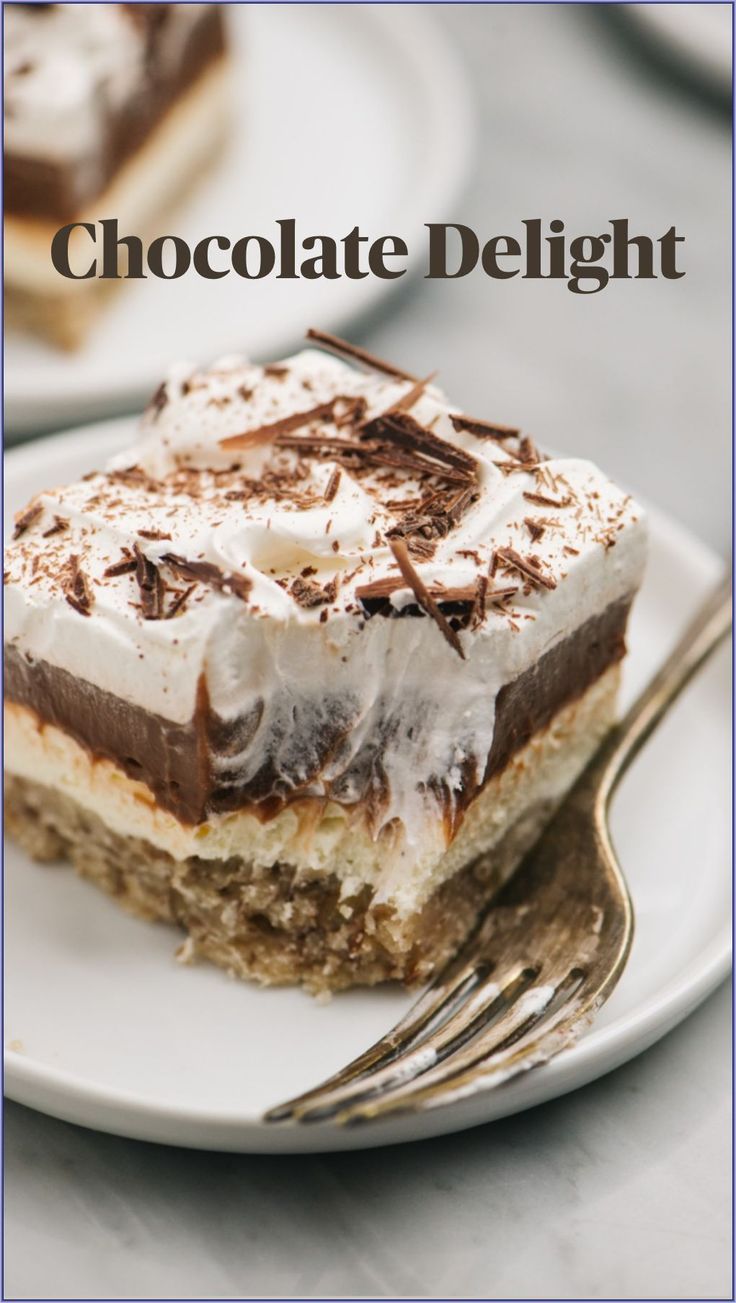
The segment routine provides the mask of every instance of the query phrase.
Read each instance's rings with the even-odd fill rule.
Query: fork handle
[[[725,576],[698,611],[665,663],[637,698],[624,717],[608,736],[592,765],[591,777],[599,788],[601,798],[607,802],[624,773],[670,707],[693,676],[726,637],[732,626],[732,574],[730,566]]]

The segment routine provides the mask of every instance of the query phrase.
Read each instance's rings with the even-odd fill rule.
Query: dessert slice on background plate
[[[314,331],[321,345],[265,368],[229,357],[205,372],[178,366],[159,388],[142,420],[138,444],[105,470],[37,496],[20,514],[6,559],[6,814],[11,833],[38,859],[70,858],[78,870],[142,916],[176,922],[187,932],[184,955],[202,954],[238,975],[320,991],[390,980],[421,982],[451,955],[537,835],[612,723],[629,607],[642,578],[646,533],[640,509],[588,461],[544,457],[521,432],[463,415],[433,384]]]
[[[121,232],[148,233],[182,190],[195,180],[216,153],[228,123],[226,44],[221,5],[213,4],[12,4],[4,7],[4,109],[5,131],[4,184],[5,294],[7,324],[30,329],[69,349],[81,344],[107,291],[125,281],[65,280],[54,268],[48,252],[55,232],[65,225],[115,215]],[[73,235],[70,262],[77,273],[85,268],[75,260]]]

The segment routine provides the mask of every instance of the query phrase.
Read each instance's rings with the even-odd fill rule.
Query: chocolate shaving
[[[224,449],[238,449],[252,447],[271,441],[279,435],[284,434],[316,421],[330,419],[333,411],[333,402],[326,402],[307,410],[293,414],[271,423],[260,426],[248,431],[219,440],[219,446]]]
[[[346,425],[357,425],[363,420],[367,407],[367,402],[363,396],[335,398],[332,420],[336,427],[340,428]]]
[[[530,517],[524,517],[524,523],[530,534],[532,541],[535,542],[543,536],[545,531],[545,525],[542,523]]]
[[[341,437],[315,433],[304,436],[286,434],[276,437],[275,446],[318,455],[328,453],[335,459],[347,458],[354,463],[356,459],[366,467],[385,466],[419,475],[440,476],[450,483],[468,485],[468,475],[437,463],[417,454],[410,454],[400,449],[371,442],[358,443]]]
[[[518,593],[519,589],[518,586],[508,586],[506,587],[494,589],[487,593],[487,603],[492,605]]]
[[[448,642],[461,658],[466,659],[458,634],[452,628],[432,597],[412,564],[406,543],[401,539],[388,539],[389,545],[406,584],[412,589],[419,606],[433,619]]]
[[[17,539],[23,535],[28,529],[41,515],[43,511],[43,503],[37,502],[30,506],[22,513],[16,517],[14,526],[13,539]]]
[[[69,521],[62,517],[55,515],[54,518],[54,523],[51,527],[44,531],[42,537],[47,538],[62,532],[64,532],[69,529]]]
[[[364,410],[364,399],[337,396],[332,400],[242,433],[219,440],[219,446],[225,449],[242,449],[273,441],[306,425],[322,421],[334,420],[335,424],[342,424]]]
[[[196,584],[193,584],[181,591],[174,599],[167,610],[164,618],[169,619],[173,618],[183,608],[189,597],[196,587]]]
[[[337,582],[334,578],[323,586],[311,580],[297,577],[292,583],[289,589],[291,596],[302,606],[309,609],[334,601],[337,591]]]
[[[246,576],[222,570],[212,563],[201,561],[192,561],[175,554],[165,554],[159,559],[184,579],[203,582],[211,587],[228,595],[233,595],[245,601],[249,595],[252,585],[251,580]]]
[[[329,452],[348,454],[363,455],[365,450],[358,444],[342,437],[324,434],[315,433],[303,436],[287,434],[279,435],[275,441],[277,447],[316,453]]]
[[[134,465],[133,466],[103,473],[108,481],[112,483],[120,483],[128,486],[139,487],[149,492],[159,493],[159,486],[156,481],[149,477],[141,467]]]
[[[471,603],[475,600],[476,588],[475,583],[455,586],[447,586],[437,582],[428,588],[429,593],[439,603]]]
[[[341,471],[336,466],[331,473],[324,491],[324,499],[325,503],[329,503],[333,501],[338,491],[341,478]]]
[[[414,512],[410,512],[399,522],[387,531],[387,537],[402,537],[407,539],[418,535],[428,539],[445,538],[450,531],[451,523],[443,511],[436,511],[432,513],[421,514]]]
[[[477,490],[473,487],[468,487],[456,495],[445,507],[445,513],[452,525],[456,524],[460,519],[468,507],[476,500],[478,495]]]
[[[504,462],[494,461],[493,464],[501,473],[508,476],[517,473],[523,473],[528,474],[534,472],[538,469],[537,464],[522,461],[517,457],[510,453],[510,460]]]
[[[418,454],[412,454],[405,452],[398,448],[394,449],[369,445],[368,450],[370,462],[375,465],[383,465],[409,471],[416,475],[439,476],[449,483],[465,485],[470,481],[467,473],[441,465]]]
[[[437,542],[417,535],[406,535],[405,537],[411,558],[423,561],[431,560],[435,554],[437,546]]]
[[[436,378],[436,371],[429,374],[426,378],[418,380],[408,391],[388,408],[372,420],[382,420],[394,414],[408,411],[420,398],[429,384]]]
[[[103,573],[103,577],[118,577],[135,571],[137,567],[137,562],[126,547],[121,559],[107,567]]]
[[[511,437],[518,437],[521,432],[519,428],[508,426],[498,423],[494,423],[460,414],[450,415],[450,419],[455,430],[459,432],[464,430],[481,438],[490,438],[496,440],[501,440]]]
[[[403,537],[407,539],[410,549],[415,551],[414,541],[417,535],[425,539],[436,539],[446,537],[457,523],[469,505],[477,499],[477,487],[466,483],[456,494],[448,499],[446,494],[433,494],[424,501],[423,510],[409,510],[402,520],[387,532],[387,537]]]
[[[388,598],[396,592],[411,586],[403,576],[387,576],[356,588],[355,595],[361,601]],[[453,587],[436,583],[427,587],[427,592],[439,603],[463,603],[474,602],[476,597],[476,583]]]
[[[440,467],[433,473],[441,473],[448,467],[461,474],[467,479],[474,478],[477,473],[477,461],[469,453],[447,442],[422,425],[406,412],[398,411],[379,415],[362,427],[361,438],[385,440],[422,457],[439,463]]]
[[[373,355],[367,351],[336,336],[310,327],[305,337],[321,345],[327,350],[345,356],[362,363],[370,368],[395,377],[412,381],[416,381],[417,377],[400,368]]]
[[[533,491],[524,491],[522,496],[527,500],[537,505],[561,508],[565,508],[572,505],[572,498],[568,496],[560,500],[556,500],[544,494]]]
[[[406,586],[406,581],[400,576],[388,576],[357,587],[355,591],[355,596],[362,601],[389,597],[395,592]]]
[[[137,532],[138,536],[146,540],[154,541],[165,540],[171,540],[172,534],[153,529],[138,529]]]
[[[69,558],[70,568],[70,575],[68,584],[64,591],[65,600],[79,613],[84,616],[90,615],[93,600],[87,579],[80,565],[79,557],[74,555]]]
[[[67,590],[64,595],[67,602],[72,607],[80,614],[86,617],[90,615],[90,611],[89,606],[84,603],[79,601],[74,594]]]
[[[481,623],[484,618],[485,613],[488,584],[488,577],[480,573],[476,578],[474,609],[473,615],[476,621]]]
[[[420,380],[406,393],[395,402],[389,411],[398,412],[404,412],[413,407],[425,391],[427,387],[436,378],[437,372],[433,371],[426,377]]]
[[[155,420],[168,402],[167,384],[164,380],[158,387],[150,400],[146,410],[146,414],[152,414]]]
[[[339,427],[358,424],[364,415],[366,404],[362,397],[337,396],[333,400],[246,432],[223,439],[219,445],[224,448],[243,448],[271,441],[276,446],[307,454],[332,454],[341,460],[358,458],[366,466],[385,466],[416,475],[438,476],[451,484],[466,485],[477,477],[477,463],[471,455],[442,439],[416,421],[404,408],[412,403],[429,381],[430,377],[415,383],[411,390],[391,408],[360,427],[360,442],[311,429],[308,434],[296,434],[302,427],[328,421]]]
[[[529,436],[525,436],[520,439],[518,454],[520,460],[530,465],[537,465],[543,460],[539,451],[533,441]]]
[[[523,557],[514,548],[501,548],[496,551],[495,555],[505,567],[514,569],[524,577],[534,586],[542,586],[547,589],[551,590],[556,588],[557,584],[556,580],[543,573],[536,562],[530,557]]]
[[[141,595],[141,606],[143,618],[147,620],[157,620],[162,618],[163,614],[165,587],[163,579],[157,565],[144,554],[136,542],[133,546],[135,558],[135,576]]]

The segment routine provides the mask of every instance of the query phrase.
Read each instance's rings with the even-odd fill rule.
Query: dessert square
[[[74,348],[84,339],[106,294],[126,281],[66,280],[54,269],[49,252],[54,233],[70,222],[95,222],[102,217],[117,217],[120,234],[148,235],[178,195],[204,171],[224,137],[228,118],[226,41],[221,7],[217,4],[60,3],[4,5],[4,167],[5,301],[8,322],[42,334],[61,346]]]
[[[242,977],[322,991],[392,980],[422,982],[450,957],[537,836],[612,724],[629,610],[643,572],[647,534],[641,509],[587,460],[547,457],[520,430],[466,415],[433,384],[321,333],[311,332],[311,348],[266,367],[229,357],[207,370],[176,366],[143,415],[136,447],[76,483],[40,494],[18,515],[5,570],[6,816],[10,832],[39,860],[65,859],[139,916],[176,923],[187,933],[183,957],[202,955]]]

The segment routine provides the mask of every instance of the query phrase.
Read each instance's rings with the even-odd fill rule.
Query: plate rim
[[[78,1124],[124,1136],[187,1147],[265,1152],[325,1152],[343,1147],[349,1134],[323,1124],[307,1130],[269,1127],[260,1115],[164,1101],[91,1082],[68,1071],[35,1062],[4,1046],[4,1090],[9,1099]],[[448,1119],[444,1107],[434,1111],[428,1128],[413,1129],[408,1118],[405,1135],[390,1124],[350,1134],[349,1147],[362,1148],[450,1133],[534,1107],[576,1089],[604,1075],[652,1045],[692,1012],[727,976],[731,966],[732,922],[730,914],[683,971],[671,978],[635,1008],[589,1034],[570,1049],[515,1083],[516,1093],[507,1097],[510,1107],[504,1108],[502,1090],[478,1094],[471,1112]],[[80,453],[80,442],[108,451],[104,444],[122,441],[135,426],[135,415],[102,420],[35,439],[5,453],[5,489],[37,459],[39,445],[51,445],[57,457],[68,449]],[[699,570],[715,579],[724,568],[723,560],[709,546],[666,513],[645,503],[653,535],[661,539],[667,550],[686,547]],[[94,1121],[83,1121],[79,1109],[98,1110]],[[501,1101],[501,1108],[482,1109],[489,1096]],[[237,1145],[231,1133],[238,1131]]]
[[[560,1076],[589,1068],[591,1057],[612,1055],[611,1065],[600,1072],[545,1095],[534,1104],[525,1102],[507,1111],[494,1113],[489,1122],[558,1097],[604,1075],[654,1043],[697,1007],[727,977],[731,967],[730,925],[726,924],[681,976],[672,979],[638,1008],[635,1014],[623,1015],[597,1032],[592,1032],[574,1046],[537,1070],[533,1079],[539,1082],[543,1071],[545,1084]],[[110,1087],[95,1085],[73,1073],[40,1065],[24,1058],[20,1052],[4,1048],[5,1094],[16,1102],[27,1103],[21,1094],[23,1085],[66,1089],[74,1101],[120,1108],[152,1118],[172,1118],[184,1125],[214,1124],[221,1129],[236,1127],[276,1135],[276,1131],[259,1116],[164,1103]],[[319,1126],[309,1130],[312,1135],[324,1139],[335,1135],[335,1128]],[[628,1036],[637,1043],[622,1057],[616,1057],[616,1050],[628,1049]],[[479,1093],[478,1100],[495,1093],[491,1090]]]
[[[352,25],[367,24],[402,58],[415,86],[421,87],[423,106],[431,106],[433,130],[433,167],[426,170],[424,187],[399,216],[410,243],[428,213],[433,221],[449,217],[468,184],[478,133],[477,97],[467,77],[463,75],[464,60],[457,43],[448,38],[432,14],[412,4],[389,5],[357,3],[343,6],[344,21]],[[39,395],[37,378],[19,382],[13,377],[12,357],[8,363],[5,341],[4,424],[12,439],[45,427],[57,405],[63,405],[63,423],[97,419],[133,409],[156,385],[156,377],[143,373],[142,379],[89,376],[73,385]],[[335,334],[373,314],[387,298],[418,277],[416,261],[401,280],[372,279],[348,284],[345,298],[321,323]],[[270,352],[286,351],[297,342],[286,326],[280,343],[271,345]],[[261,356],[254,350],[255,361]]]

